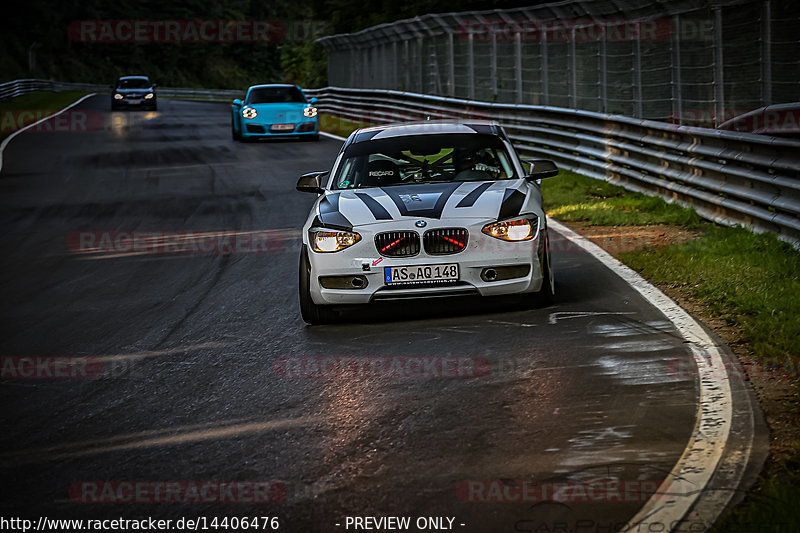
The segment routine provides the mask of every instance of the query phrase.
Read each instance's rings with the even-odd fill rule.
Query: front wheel
[[[551,263],[551,258],[549,244],[549,237],[545,237],[543,256],[541,261],[543,278],[542,286],[538,292],[530,294],[531,300],[531,304],[536,307],[546,307],[552,305],[555,300],[555,281]]]
[[[237,141],[241,141],[241,134],[235,130],[233,119],[231,123],[231,128],[232,140]]]
[[[310,324],[324,324],[332,322],[336,317],[336,313],[327,306],[319,305],[313,302],[310,292],[310,284],[311,268],[305,246],[301,252],[299,264],[299,295],[301,315],[304,321]]]

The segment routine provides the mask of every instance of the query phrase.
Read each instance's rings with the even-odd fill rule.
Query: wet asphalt
[[[278,517],[281,531],[326,532],[354,530],[347,517],[386,516],[453,517],[452,529],[465,532],[600,531],[623,525],[642,505],[641,495],[596,491],[614,480],[628,487],[654,486],[666,477],[684,449],[695,422],[697,394],[689,350],[665,317],[609,270],[577,247],[558,246],[553,258],[558,296],[552,307],[531,309],[517,299],[462,300],[356,308],[338,324],[309,327],[300,318],[297,297],[298,234],[314,198],[293,189],[300,173],[329,168],[342,143],[335,140],[238,143],[231,140],[229,108],[226,104],[161,100],[158,112],[109,112],[107,96],[93,96],[75,109],[88,115],[87,127],[38,127],[15,138],[6,149],[0,181],[2,272],[2,354],[5,366],[22,358],[84,358],[100,369],[88,376],[32,378],[5,373],[0,385],[4,428],[0,441],[1,515],[87,518]],[[135,232],[205,232],[233,236],[265,231],[271,244],[258,253],[225,249],[204,253],[136,253],[120,248],[76,249],[79,236]],[[188,499],[185,492],[169,500],[114,503],[113,489],[148,482],[179,482],[181,489],[206,482],[246,482],[269,489],[268,497],[211,503]],[[323,376],[312,366],[339,356],[387,365],[421,361],[423,373]],[[92,499],[97,487],[114,487],[100,503]],[[563,498],[536,496],[561,487]],[[523,499],[521,483],[531,489]]]

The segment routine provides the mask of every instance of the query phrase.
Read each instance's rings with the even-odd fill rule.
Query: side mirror
[[[242,101],[239,99],[235,99],[232,101],[232,105],[235,106],[240,106],[242,105]]]
[[[109,85],[109,89],[113,90],[112,91],[116,89],[116,86],[114,85]]]
[[[524,162],[530,165],[530,169],[529,173],[525,178],[529,180],[537,180],[555,176],[558,174],[559,170],[557,166],[553,161],[541,159],[543,160],[525,160]]]
[[[310,100],[310,102],[312,105],[317,103],[318,102],[318,98],[314,97],[313,96]]]
[[[151,88],[152,87],[154,89],[158,87],[158,85],[156,84],[152,84]]]
[[[301,192],[307,192],[321,194],[326,190],[320,185],[320,178],[329,173],[326,171],[316,171],[318,172],[313,172],[302,175],[298,180],[296,185],[296,189]]]

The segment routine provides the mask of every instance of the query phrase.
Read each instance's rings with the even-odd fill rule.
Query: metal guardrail
[[[800,141],[759,135],[682,126],[620,116],[553,107],[487,103],[394,91],[330,88],[305,91],[310,96],[317,96],[322,113],[362,122],[379,123],[432,119],[489,119],[502,123],[522,156],[553,159],[563,168],[693,208],[704,218],[726,225],[741,225],[755,230],[774,232],[782,239],[800,248]]]
[[[0,84],[0,100],[11,98],[32,92],[49,91],[82,90],[96,92],[107,92],[111,89],[109,84],[95,84],[73,83],[34,79],[22,79]],[[219,99],[231,99],[243,97],[245,90],[225,90],[159,87],[157,91],[159,97],[206,99],[210,100]]]

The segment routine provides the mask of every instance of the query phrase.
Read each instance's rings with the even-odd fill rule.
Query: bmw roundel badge
[[[428,224],[423,220],[418,220],[415,224],[416,227],[422,228],[426,226]]]

